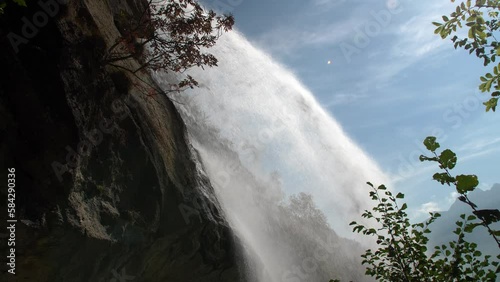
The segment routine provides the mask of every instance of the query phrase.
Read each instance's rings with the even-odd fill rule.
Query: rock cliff
[[[137,17],[144,8],[145,0],[92,0],[70,1],[42,0],[29,2],[27,8],[9,4],[4,15],[0,17],[0,93],[1,167],[2,199],[6,199],[7,168],[15,167],[16,176],[16,275],[7,275],[10,281],[240,281],[243,277],[238,267],[237,244],[223,215],[210,183],[196,161],[196,155],[186,137],[184,124],[171,101],[159,95],[146,96],[130,75],[101,63],[102,54],[120,37],[120,17]],[[6,271],[7,235],[2,233],[2,272]],[[6,202],[1,200],[2,222],[6,220]],[[141,78],[152,83],[147,75],[141,73]],[[133,59],[123,64],[138,64]]]

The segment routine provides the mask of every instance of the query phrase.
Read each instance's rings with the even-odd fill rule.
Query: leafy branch
[[[218,16],[213,10],[205,11],[196,0],[180,0],[158,1],[150,0],[146,8],[141,14],[139,19],[128,26],[122,31],[122,35],[108,50],[102,60],[103,64],[119,68],[128,72],[137,77],[142,71],[160,71],[181,73],[192,67],[217,66],[217,59],[211,54],[203,50],[213,47],[222,34],[232,29],[235,19],[231,16]],[[194,78],[189,76],[179,83],[177,89],[192,88],[198,85]],[[130,59],[135,59],[140,63],[139,67],[133,69],[118,63]]]
[[[476,189],[479,184],[478,179],[476,175],[463,175],[452,176],[450,172],[456,165],[457,161],[457,157],[455,153],[447,148],[438,155],[436,151],[441,145],[436,141],[436,137],[431,136],[424,139],[424,144],[428,150],[432,153],[432,157],[421,155],[420,158],[421,161],[430,161],[439,163],[439,168],[445,172],[433,174],[433,179],[444,185],[455,186],[456,190],[460,195],[458,199],[471,207],[473,212],[481,222],[480,224],[471,224],[467,230],[468,232],[472,232],[474,228],[480,225],[484,226],[500,248],[500,242],[498,238],[500,235],[500,231],[491,229],[491,224],[500,221],[500,211],[497,209],[478,209],[477,205],[470,200],[468,193]]]
[[[470,54],[474,53],[479,58],[483,60],[485,66],[495,62],[496,57],[500,55],[500,44],[496,37],[500,26],[499,21],[500,0],[476,0],[474,4],[472,0],[467,0],[456,7],[455,11],[448,16],[442,16],[443,22],[432,22],[436,26],[435,33],[440,35],[444,39],[453,34],[455,35],[451,38],[455,48],[461,47],[469,51]],[[491,72],[480,77],[481,82],[478,88],[483,92],[491,92],[491,97],[488,101],[484,102],[487,111],[491,110],[495,111],[500,93],[500,64],[496,64]],[[467,34],[467,38],[461,38],[456,34],[458,29],[465,27],[468,28]],[[455,0],[450,1],[455,3]]]
[[[421,282],[434,281],[438,282],[485,281],[495,281],[500,270],[500,254],[493,261],[490,255],[483,256],[481,252],[477,250],[477,243],[466,242],[465,235],[470,227],[469,221],[476,220],[475,216],[460,215],[461,220],[456,222],[457,227],[453,233],[457,235],[457,240],[440,246],[436,246],[433,253],[428,254],[427,245],[429,241],[427,234],[431,233],[430,227],[441,214],[435,213],[430,213],[430,218],[425,222],[413,224],[410,221],[406,212],[407,206],[405,202],[400,208],[397,201],[405,198],[401,192],[395,196],[383,185],[376,187],[368,183],[371,188],[369,195],[375,204],[371,211],[366,210],[362,215],[363,218],[375,221],[377,227],[369,227],[352,221],[353,231],[368,236],[375,236],[378,247],[376,250],[368,249],[362,256],[362,264],[367,266],[366,275],[373,277],[378,281],[387,282]],[[340,282],[340,280],[330,280],[330,282]]]

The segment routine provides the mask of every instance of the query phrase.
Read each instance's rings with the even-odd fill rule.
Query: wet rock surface
[[[138,17],[145,4],[142,0],[87,0],[83,1],[40,1],[55,3],[52,7],[53,17],[35,2],[25,9],[11,4],[0,19],[0,69],[0,118],[2,169],[16,168],[16,210],[18,222],[16,226],[16,275],[7,277],[12,281],[240,281],[242,275],[237,266],[237,244],[224,217],[209,181],[200,169],[192,149],[186,138],[185,126],[171,101],[159,95],[151,97],[145,95],[128,74],[102,64],[101,60],[108,47],[120,36],[118,16]],[[47,14],[47,23],[38,27],[31,39],[23,35],[23,17],[31,21],[42,10]],[[26,41],[12,43],[12,33],[22,36]],[[7,243],[1,242],[2,254],[7,253]],[[6,258],[2,255],[2,271],[6,271]],[[2,211],[6,211],[6,201],[1,202]],[[143,79],[151,81],[147,74],[141,74]],[[6,190],[2,188],[2,198],[6,199]],[[1,181],[7,183],[5,171]],[[2,212],[2,221],[6,221],[6,213]],[[127,64],[138,64],[131,59]]]

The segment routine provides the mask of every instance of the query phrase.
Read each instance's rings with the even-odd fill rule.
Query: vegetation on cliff
[[[222,34],[232,29],[235,19],[230,15],[219,16],[212,10],[205,11],[196,0],[181,0],[159,1],[149,0],[146,8],[142,13],[139,19],[132,20],[125,16],[119,17],[122,36],[108,49],[103,59],[104,63],[124,70],[134,75],[142,71],[160,71],[181,73],[192,67],[217,66],[217,58],[206,50],[214,45]],[[198,84],[194,78],[188,75],[187,77],[174,86],[172,90],[180,90],[186,87],[192,88]],[[133,68],[124,67],[116,62],[134,58],[140,62],[140,66]],[[165,92],[149,84],[150,92]]]

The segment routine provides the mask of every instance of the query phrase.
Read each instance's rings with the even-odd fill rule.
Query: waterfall
[[[243,243],[248,265],[249,280],[262,282],[295,281],[326,281],[330,278],[362,279],[362,271],[358,264],[357,243],[340,237],[352,237],[348,223],[359,216],[368,207],[367,180],[376,184],[389,183],[377,165],[343,132],[341,127],[319,104],[312,95],[293,74],[262,51],[253,46],[239,32],[231,32],[220,37],[217,45],[208,51],[219,59],[218,67],[202,69],[193,69],[188,72],[199,82],[199,87],[171,95],[186,123],[191,142],[200,155],[204,167],[215,188],[216,194],[233,229]],[[306,212],[296,215],[298,208],[289,205],[288,196],[302,192],[309,194],[326,216],[325,223],[315,209],[309,205],[311,199],[302,193],[302,206],[297,205]],[[164,73],[155,73],[155,79],[165,90],[172,78]],[[324,225],[329,225],[335,232],[328,231]]]

